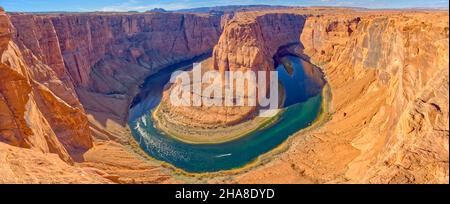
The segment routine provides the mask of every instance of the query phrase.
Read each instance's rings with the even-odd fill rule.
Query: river
[[[142,92],[131,108],[129,122],[133,136],[145,152],[152,157],[189,172],[199,173],[233,169],[241,167],[255,160],[259,156],[268,152],[280,145],[293,134],[311,125],[321,112],[323,99],[322,90],[325,82],[321,73],[312,65],[295,56],[285,56],[283,61],[277,68],[280,82],[285,90],[285,102],[282,111],[275,122],[269,126],[255,131],[243,137],[229,142],[218,144],[187,144],[164,134],[155,127],[152,120],[151,112],[160,102],[164,87],[168,82],[173,71],[181,68],[186,70],[186,65],[164,69],[148,78],[141,88]],[[292,67],[284,67],[285,63],[290,63]]]

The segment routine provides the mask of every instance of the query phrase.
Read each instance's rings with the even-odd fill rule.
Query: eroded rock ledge
[[[346,15],[329,13],[322,15],[308,16],[300,35],[301,46],[296,49],[298,54],[304,56],[322,67],[329,83],[333,94],[331,103],[332,119],[319,129],[294,138],[288,151],[267,164],[236,178],[236,182],[286,182],[339,183],[343,182],[360,183],[448,183],[449,176],[448,163],[448,94],[444,94],[448,89],[448,12],[414,13],[397,11],[379,12],[353,12]]]
[[[102,138],[116,139],[126,141],[122,131],[102,131],[117,129],[126,124],[128,108],[131,99],[137,91],[137,87],[145,77],[166,66],[180,62],[211,51],[216,43],[221,32],[221,16],[217,16],[205,14],[178,14],[151,13],[147,14],[73,14],[51,15],[11,14],[11,20],[18,33],[13,39],[21,48],[49,66],[59,74],[59,78],[69,87],[75,87],[72,95],[77,95],[89,115],[91,126],[94,126],[94,134]],[[53,91],[61,95],[68,92],[58,90]],[[66,97],[60,97],[68,102],[73,100]],[[34,63],[30,60],[29,65]]]
[[[163,13],[137,14],[67,14],[60,15],[6,14],[0,10],[0,133],[1,149],[13,153],[18,158],[34,155],[39,158],[53,160],[46,153],[56,153],[64,162],[54,166],[69,177],[82,168],[93,168],[87,180],[50,180],[51,172],[42,172],[35,182],[107,182],[103,178],[116,182],[172,182],[167,174],[158,164],[149,164],[133,154],[123,157],[124,163],[120,164],[110,158],[100,156],[112,152],[121,156],[129,153],[123,149],[128,133],[123,124],[131,98],[141,80],[147,75],[167,65],[210,51],[216,45],[213,56],[215,69],[222,71],[244,69],[271,69],[271,57],[281,44],[299,43],[294,52],[322,67],[333,92],[331,104],[333,117],[327,124],[316,130],[291,139],[289,149],[266,164],[250,171],[232,177],[232,182],[249,183],[366,183],[449,183],[448,154],[449,129],[448,114],[448,38],[448,11],[358,11],[346,9],[322,9],[311,8],[239,13],[226,17],[208,15]],[[17,170],[14,175],[17,179],[4,179],[0,182],[26,182],[25,173]],[[9,159],[2,159],[2,163],[23,168],[34,163],[19,164]],[[114,140],[120,142],[95,142],[95,148],[92,140]],[[75,161],[84,160],[81,166],[69,166]],[[128,164],[142,164],[141,168],[129,168]],[[225,182],[218,178],[209,182]]]
[[[202,63],[203,71],[216,70],[223,75],[227,71],[241,71],[244,73],[248,71],[273,71],[275,63],[273,59],[280,47],[300,44],[300,35],[306,19],[306,15],[289,13],[267,13],[263,15],[248,12],[246,13],[238,13],[226,23],[224,30],[216,46],[215,44],[212,58],[207,60]],[[204,106],[194,107],[174,106],[170,104],[169,97],[171,90],[166,90],[161,104],[154,115],[155,120],[159,126],[169,133],[182,136],[186,134],[193,135],[192,138],[208,137],[208,141],[213,142],[214,135],[228,135],[231,139],[233,134],[242,134],[250,130],[244,131],[246,126],[254,126],[253,129],[258,127],[257,123],[264,123],[266,120],[260,118],[253,121],[248,121],[255,118],[259,107],[251,106],[230,107],[222,106],[214,106],[210,107]],[[247,125],[242,125],[245,121],[250,123]]]
[[[139,157],[124,150],[122,144],[127,144],[131,137],[126,124],[129,105],[142,80],[150,74],[164,67],[211,51],[221,32],[221,16],[188,14],[163,14],[153,13],[140,15],[118,14],[13,14],[5,15],[2,9],[0,16],[1,62],[0,76],[4,79],[0,85],[0,140],[11,145],[43,152],[58,154],[61,159],[72,165],[73,161],[86,162],[110,173],[116,164],[121,170],[120,177],[103,173],[104,177],[113,178],[114,182],[163,182],[169,179],[159,168],[148,164]],[[88,150],[98,155],[107,154],[113,155],[115,151],[130,155],[119,162],[134,162],[133,166],[140,165],[156,169],[153,171],[143,171],[114,162],[110,167],[102,165],[103,161],[90,162],[94,158],[85,156]],[[94,137],[97,140],[112,140],[121,143],[117,148],[108,148],[110,152],[97,151],[100,147],[92,149]],[[95,141],[96,146],[106,147],[111,145]],[[55,182],[46,179],[44,174],[41,182]],[[148,178],[136,178],[136,174],[144,176]]]

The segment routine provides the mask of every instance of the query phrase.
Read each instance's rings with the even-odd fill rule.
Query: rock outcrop
[[[107,69],[101,64],[113,58],[120,58],[124,61],[139,65],[144,68],[154,71],[171,64],[185,60],[209,51],[216,42],[220,32],[220,16],[206,16],[174,13],[168,14],[151,13],[147,14],[134,14],[130,15],[124,14],[103,14],[91,14],[44,15],[12,14],[11,19],[18,32],[17,41],[23,42],[26,46],[39,56],[46,58],[48,63],[58,66],[65,64],[67,72],[73,80],[74,85],[103,93],[110,93],[117,92],[122,93],[126,91],[109,81],[116,81],[126,87],[125,81],[119,75],[113,72],[121,70]],[[103,88],[100,82],[107,82]],[[49,41],[44,43],[43,39]],[[36,45],[48,47],[37,47]]]
[[[174,182],[159,164],[146,161],[123,148],[130,136],[126,126],[127,113],[132,97],[145,77],[168,65],[183,61],[213,51],[212,64],[215,70],[272,70],[274,65],[273,57],[281,46],[292,45],[288,51],[321,66],[333,93],[330,103],[331,119],[319,128],[295,136],[289,140],[289,149],[266,164],[232,177],[232,182],[249,183],[347,183],[449,183],[448,153],[449,131],[448,84],[449,30],[448,11],[360,11],[349,9],[310,8],[244,12],[224,15],[169,13],[122,14],[112,13],[94,14],[6,14],[0,8],[0,129],[0,183],[49,183],[86,182],[93,183]],[[61,176],[52,180],[53,172],[59,172]]]
[[[448,88],[448,19],[448,13],[442,12],[430,13],[386,12],[381,16],[377,14],[357,14],[346,16],[324,16],[308,19],[302,37],[305,52],[316,64],[322,64],[333,90],[333,111],[335,116],[337,131],[333,131],[333,119],[330,123],[330,132],[337,137],[343,137],[349,133],[350,144],[360,152],[358,156],[348,164],[345,176],[350,182],[401,183],[424,183],[429,182],[448,183],[448,94],[444,94]],[[427,123],[421,120],[433,121]]]
[[[24,50],[23,54],[19,48],[13,41],[14,30],[7,15],[1,13],[2,19],[2,35],[1,70],[0,75],[2,79],[0,86],[1,100],[0,104],[1,110],[0,140],[7,143],[15,146],[38,149],[44,152],[57,153],[61,159],[70,163],[74,160],[80,159],[79,156],[93,145],[89,129],[87,118],[81,105],[77,100],[76,96],[59,91],[64,94],[60,97],[55,93],[57,89],[62,89],[74,93],[72,89],[68,88],[53,69],[41,62],[38,58]],[[71,100],[64,100],[65,97],[69,98],[69,95]]]
[[[332,119],[322,127],[294,139],[292,145],[287,152],[270,163],[238,177],[237,182],[281,182],[276,177],[269,176],[282,174],[290,178],[289,182],[336,183],[346,182],[357,183],[449,183],[448,156],[449,127],[448,116],[448,38],[448,12],[412,12],[390,11],[357,12],[353,11],[346,15],[340,14],[314,15],[307,18],[300,36],[301,45],[292,51],[322,67],[330,85],[332,94],[331,107]],[[304,13],[304,11],[291,11],[295,13]]]
[[[273,70],[274,64],[274,56],[280,47],[295,44],[299,44],[301,30],[304,24],[306,17],[305,15],[288,13],[271,13],[264,15],[258,15],[254,13],[245,12],[230,16],[224,16],[224,30],[217,44],[214,48],[212,59],[206,60],[202,63],[202,69],[205,71],[210,69],[217,70],[224,76],[226,71],[269,71]],[[169,134],[188,138],[208,138],[208,141],[214,141],[215,135],[224,135],[228,134],[232,136],[234,131],[228,128],[247,122],[255,117],[259,107],[246,105],[238,106],[226,106],[220,105],[191,107],[193,106],[175,106],[170,103],[170,94],[173,89],[167,89],[162,99],[160,106],[156,110],[153,117],[158,127]],[[191,84],[191,98],[193,101],[196,96],[202,97],[201,101],[212,96],[206,95],[199,95],[192,90],[193,85]],[[245,105],[248,101],[246,99],[248,92],[244,91],[242,100]],[[205,90],[208,84],[202,81],[202,89]],[[227,100],[223,92],[222,105]],[[171,86],[173,88],[178,86],[183,82],[178,82],[179,84]],[[229,101],[237,101],[236,96]],[[207,129],[207,133],[200,129]],[[248,132],[240,130],[239,132]]]
[[[248,70],[257,71],[268,71],[273,70],[274,63],[273,58],[280,47],[291,44],[299,43],[300,36],[306,17],[307,16],[288,13],[270,13],[263,15],[259,15],[256,13],[237,13],[233,19],[229,21],[224,30],[217,45],[215,46],[213,56],[214,69],[218,70],[222,73],[226,71],[244,71]]]
[[[11,15],[11,19],[17,31],[14,41],[19,44],[22,50],[27,50],[54,70],[65,86],[60,88],[52,84],[53,91],[70,104],[77,104],[78,100],[73,100],[72,96],[77,96],[88,113],[93,131],[97,137],[115,139],[123,142],[128,140],[123,134],[123,128],[126,124],[129,105],[139,85],[145,77],[164,67],[210,52],[217,41],[221,32],[221,16],[199,14],[157,13],[147,13],[145,14],[83,14],[47,15],[15,14]],[[74,87],[76,93],[72,90],[66,91]]]
[[[31,149],[37,152],[58,154],[60,158],[69,165],[86,160],[85,152],[93,147],[93,138],[119,141],[123,144],[130,142],[130,134],[127,129],[127,113],[131,100],[144,78],[164,67],[210,52],[221,32],[221,16],[188,14],[161,14],[155,13],[130,15],[126,14],[75,14],[55,15],[17,14],[5,15],[2,9],[0,16],[0,48],[1,54],[0,75],[3,81],[0,85],[0,141],[18,147]],[[142,168],[130,169],[127,175],[113,176],[115,182],[129,181],[163,182],[168,177],[156,168],[152,171],[144,171],[148,178],[144,179],[128,178],[134,175],[142,175]],[[154,168],[139,157],[131,153],[127,161],[136,164],[142,163],[148,169]],[[43,178],[32,182],[55,182]],[[116,148],[123,155],[127,154],[125,148]],[[97,174],[105,166],[97,165]],[[109,153],[99,152],[96,156],[113,153],[112,149]],[[110,174],[101,173],[103,177],[110,179]],[[115,165],[121,167],[121,163],[111,163]],[[92,167],[96,162],[89,162]]]
[[[57,155],[44,153],[35,150],[16,147],[0,142],[0,183],[15,184],[59,184],[63,183],[78,184],[102,184],[115,183],[111,180],[106,178],[108,174],[93,168],[81,168],[72,166],[62,161]]]

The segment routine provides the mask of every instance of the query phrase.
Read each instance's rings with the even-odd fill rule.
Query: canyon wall
[[[272,69],[274,64],[273,57],[280,46],[299,43],[300,30],[302,29],[305,19],[305,15],[300,15],[285,13],[278,13],[256,16],[251,13],[243,13],[229,14],[222,17],[222,24],[225,29],[219,39],[218,43],[214,47],[212,59],[203,61],[202,66],[211,69],[217,70],[224,76],[225,71],[242,71],[251,70],[255,71],[262,70],[268,71]],[[210,107],[208,106],[193,108],[189,106],[177,106],[170,103],[169,104],[171,89],[167,89],[163,97],[161,104],[155,113],[155,120],[160,128],[175,135],[200,135],[213,141],[214,135],[218,135],[222,134],[220,128],[229,127],[249,120],[249,118],[254,118],[259,107],[251,106],[232,107],[219,105]],[[206,135],[201,129],[206,129],[211,132]],[[190,133],[183,132],[188,129]],[[243,103],[247,103],[245,98]],[[228,135],[233,135],[229,131]],[[249,94],[246,91],[244,95]]]
[[[345,178],[353,182],[396,183],[448,183],[449,176],[448,161],[449,123],[448,116],[448,56],[449,52],[448,13],[387,13],[383,16],[364,14],[349,16],[323,16],[308,19],[301,39],[305,47],[305,52],[316,64],[322,64],[333,90],[333,112],[337,115],[332,119],[339,120],[338,128],[333,133],[339,138],[351,132],[351,145],[360,151],[359,155],[347,165]],[[370,109],[365,112],[360,109]],[[357,87],[361,87],[353,91]]]
[[[0,86],[0,183],[112,183],[90,169],[75,168],[72,161],[80,159],[82,153],[93,146],[87,123],[87,119],[84,115],[80,106],[70,105],[54,94],[49,88],[44,76],[48,77],[48,82],[56,86],[64,87],[63,83],[59,81],[52,69],[38,61],[35,56],[29,56],[31,60],[36,60],[32,67],[28,66],[25,59],[27,52],[22,52],[12,39],[15,31],[7,15],[0,8],[0,76],[2,80]],[[39,75],[33,72],[37,69],[41,70]]]
[[[273,69],[274,62],[273,58],[279,47],[290,44],[299,43],[301,31],[304,25],[306,16],[297,14],[287,13],[271,13],[263,15],[259,15],[256,13],[237,13],[227,24],[220,38],[218,43],[214,48],[213,57],[214,69],[218,70],[222,73],[226,71],[239,71],[251,70],[255,71],[260,70],[268,71]]]
[[[64,83],[55,85],[48,75],[41,77],[58,96],[69,104],[78,106],[81,102],[88,115],[92,132],[96,137],[104,139],[113,139],[123,143],[127,141],[127,133],[125,129],[130,101],[138,89],[137,88],[144,78],[162,68],[212,51],[212,47],[216,44],[222,29],[222,16],[203,14],[147,13],[145,14],[67,14],[55,15],[11,14],[11,20],[18,33],[13,38],[20,48],[50,67],[55,72],[55,76]],[[31,66],[35,63],[32,57],[25,57]],[[37,76],[40,70],[36,70]]]
[[[64,63],[68,73],[76,86],[88,87],[92,90],[104,93],[118,92],[123,93],[120,87],[108,87],[108,83],[103,88],[100,81],[115,80],[124,83],[119,76],[114,75],[116,70],[106,70],[101,63],[115,57],[130,63],[139,65],[143,68],[153,70],[188,59],[206,52],[215,44],[221,31],[221,17],[184,14],[172,14],[152,13],[150,14],[136,14],[132,15],[122,14],[103,14],[90,14],[45,15],[15,14],[11,15],[11,20],[17,31],[16,41],[21,42],[36,55],[45,58],[45,62],[62,72]],[[108,76],[96,76],[101,74],[108,74]]]
[[[19,148],[3,146],[5,151],[13,153],[2,155],[6,166],[14,167],[17,178],[11,178],[17,182],[26,180],[26,172],[18,171],[12,161],[8,159],[12,154],[22,156],[36,152],[38,159],[42,159],[39,152],[56,154],[68,164],[55,165],[55,171],[60,170],[62,175],[75,171],[84,172],[83,168],[68,167],[75,161],[89,164],[87,168],[97,167],[94,180],[100,177],[114,178],[114,182],[128,182],[142,180],[149,182],[161,182],[168,179],[157,167],[146,164],[137,156],[129,153],[120,146],[113,148],[102,157],[103,152],[97,153],[95,157],[104,158],[118,150],[121,156],[128,156],[122,162],[133,162],[133,168],[112,162],[107,165],[96,158],[94,163],[85,151],[95,152],[108,144],[98,143],[96,149],[90,149],[94,146],[93,139],[117,140],[123,144],[128,142],[130,138],[126,125],[128,108],[132,98],[145,77],[166,66],[211,52],[221,32],[221,16],[188,14],[160,14],[156,13],[129,15],[106,14],[102,15],[92,14],[81,15],[73,14],[5,14],[2,9],[0,16],[0,48],[1,54],[0,75],[3,81],[0,85],[0,141],[18,147],[32,149],[24,154],[15,153]],[[38,179],[29,182],[59,182],[49,179],[51,172],[40,172],[36,170]],[[112,176],[98,169],[112,169],[121,168],[121,176]],[[128,178],[137,175],[149,174],[144,178]],[[30,161],[30,168],[37,164]],[[97,182],[106,182],[101,179]]]
[[[217,47],[227,51],[215,51],[216,69],[254,69],[253,62],[258,61],[258,64],[267,64],[272,70],[271,57],[281,45],[292,42],[298,37],[299,43],[288,50],[322,67],[330,86],[332,95],[330,106],[331,119],[326,124],[315,130],[301,135],[294,139],[287,153],[279,156],[270,163],[237,177],[236,182],[250,182],[335,183],[347,182],[360,183],[448,183],[449,176],[448,159],[449,124],[448,119],[448,12],[419,12],[385,11],[362,12],[352,11],[345,15],[329,12],[325,15],[303,10],[292,10],[286,13],[301,15],[309,15],[297,32],[289,37],[284,36],[285,42],[279,43],[275,37],[266,37],[261,28],[268,24],[260,20],[279,14],[271,12],[255,12],[239,15],[226,27]],[[272,25],[283,24],[282,20],[276,18]],[[249,49],[254,43],[266,47]],[[262,62],[258,56],[265,56],[267,63]],[[268,43],[274,46],[264,46]],[[238,60],[236,56],[244,57]]]
[[[448,12],[380,11],[361,12],[348,9],[294,9],[258,12],[245,12],[220,16],[205,14],[151,13],[141,14],[5,14],[1,8],[0,13],[0,150],[0,175],[9,175],[11,168],[17,174],[3,177],[0,182],[110,182],[168,182],[169,176],[161,171],[159,165],[148,165],[122,149],[130,137],[125,125],[129,104],[139,85],[145,77],[166,66],[213,51],[213,65],[216,70],[273,70],[273,57],[281,45],[291,45],[289,52],[296,54],[320,66],[325,74],[332,93],[329,105],[330,120],[315,130],[300,133],[289,140],[290,148],[266,164],[233,177],[232,182],[249,183],[366,183],[449,183],[448,155],[449,127],[448,113],[449,57]],[[68,176],[50,181],[50,176],[56,171]],[[44,171],[38,166],[51,163],[55,164],[52,171]],[[97,140],[116,140],[122,144],[93,142]],[[73,161],[86,161],[80,166],[72,167]],[[28,175],[26,168],[40,176]],[[86,177],[76,177],[81,171]]]
[[[0,86],[1,94],[1,124],[0,128],[2,141],[15,146],[38,149],[44,152],[54,153],[58,154],[60,158],[70,163],[93,145],[89,130],[87,118],[84,114],[84,110],[74,94],[73,89],[66,86],[64,82],[60,80],[57,73],[50,67],[25,50],[23,54],[17,45],[12,40],[15,31],[9,21],[9,17],[2,13],[2,31],[1,74],[2,82]],[[59,88],[61,95],[54,94]]]

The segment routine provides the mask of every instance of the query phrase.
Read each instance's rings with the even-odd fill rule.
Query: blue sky
[[[0,0],[0,6],[4,7],[7,11],[20,11],[24,12],[45,11],[79,11],[83,12],[90,11],[127,11],[131,10],[140,11],[144,11],[156,8],[163,8],[169,10],[210,6],[233,5],[263,4],[272,5],[305,6],[346,6],[355,7],[378,8],[400,8],[423,7],[444,7],[448,8],[449,0]]]

